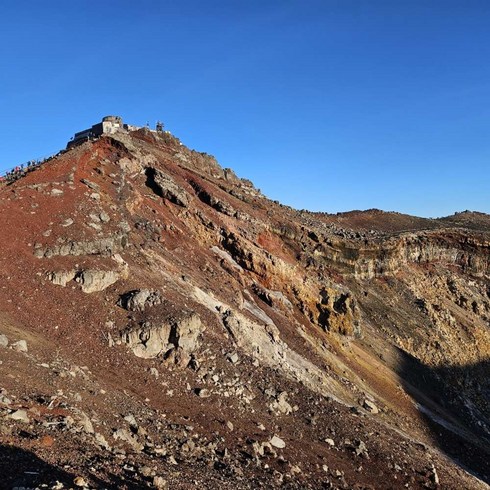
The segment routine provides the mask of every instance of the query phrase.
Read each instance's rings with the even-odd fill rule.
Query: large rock
[[[118,305],[130,311],[144,311],[146,308],[158,305],[162,303],[162,299],[161,295],[158,291],[154,291],[147,289],[141,289],[128,292],[122,295],[118,301]]]
[[[152,167],[148,167],[145,172],[147,177],[147,186],[153,190],[158,195],[180,206],[187,207],[189,203],[190,198],[187,192],[176,184],[176,183],[169,175],[165,174],[159,170]]]
[[[275,435],[271,438],[270,442],[271,446],[275,447],[280,449],[285,448],[286,445],[284,441],[276,435]]]
[[[175,349],[179,352],[185,355],[189,355],[199,347],[199,338],[205,329],[197,313],[191,312],[178,319],[171,317],[165,320],[157,325],[153,322],[144,322],[138,327],[128,329],[122,336],[123,341],[127,343],[137,357],[146,358],[154,358],[161,355],[164,356],[171,351]]]
[[[118,281],[120,277],[120,272],[109,270],[110,271],[96,270],[84,270],[77,275],[76,280],[81,286],[83,292],[90,293],[101,291]]]
[[[70,271],[59,271],[51,272],[48,276],[48,278],[53,284],[58,285],[65,287],[67,283],[74,279],[76,275],[76,271],[72,270]]]
[[[26,423],[29,423],[30,421],[29,417],[26,411],[24,410],[19,409],[10,414],[9,417],[10,419]]]
[[[167,351],[168,349],[169,339],[171,327],[168,323],[164,323],[158,326],[153,325],[149,322],[144,322],[139,328],[135,328],[128,331],[123,334],[123,341],[127,343],[137,357],[149,359],[150,358],[154,358]]]
[[[11,345],[11,349],[12,349],[19,352],[28,352],[28,348],[27,343],[25,340],[20,340],[16,342],[15,342]]]
[[[181,320],[173,322],[169,341],[176,347],[183,350],[184,352],[189,353],[193,352],[197,347],[199,342],[198,341],[199,337],[204,330],[199,315],[196,313],[192,313]]]

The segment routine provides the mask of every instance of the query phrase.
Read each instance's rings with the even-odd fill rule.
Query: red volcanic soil
[[[486,216],[458,216],[438,221],[376,211],[329,215],[297,212],[267,200],[249,183],[224,170],[208,155],[189,150],[172,136],[143,130],[88,142],[63,153],[10,185],[0,184],[0,336],[0,378],[0,488],[70,488],[74,486],[94,488],[354,488],[358,489],[431,488],[486,488],[488,477],[488,443],[483,435],[475,437],[473,415],[480,409],[466,371],[442,371],[439,352],[450,352],[460,365],[484,363],[488,313]],[[441,393],[452,393],[456,385],[476,407],[470,415],[441,399]],[[438,228],[439,238],[424,234],[406,254],[394,235]],[[130,308],[122,299],[138,292],[151,292],[159,301]],[[470,252],[461,228],[476,229]],[[149,355],[150,342],[161,342],[161,351]],[[14,342],[26,340],[27,351]],[[453,226],[449,240],[443,229]],[[185,323],[194,314],[200,321]]]

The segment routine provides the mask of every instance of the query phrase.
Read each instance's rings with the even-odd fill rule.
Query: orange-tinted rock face
[[[162,477],[174,488],[188,488],[189,481],[217,489],[286,486],[297,488],[435,488],[435,473],[444,488],[483,488],[490,474],[487,440],[490,436],[488,368],[490,337],[490,221],[484,214],[464,213],[435,221],[372,210],[335,215],[299,212],[266,199],[251,183],[220,167],[212,156],[189,150],[170,134],[143,131],[107,136],[66,151],[10,185],[0,184],[0,379],[0,474],[24,487],[10,462],[36,461],[42,483],[50,483],[50,473],[70,486],[77,474],[96,487],[135,488]],[[27,423],[10,416],[18,410],[25,410]],[[465,473],[454,461],[460,461],[479,477]],[[10,347],[25,339],[27,351]]]

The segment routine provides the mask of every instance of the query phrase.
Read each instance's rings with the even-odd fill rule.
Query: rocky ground
[[[490,217],[468,211],[444,219],[425,219],[374,210],[333,215],[297,211],[266,199],[249,181],[237,178],[231,170],[221,168],[212,156],[187,149],[175,136],[142,130],[85,143],[63,153],[11,185],[0,184],[0,356],[0,488],[183,488],[280,488],[385,489],[408,488],[485,489],[490,481],[490,367]]]

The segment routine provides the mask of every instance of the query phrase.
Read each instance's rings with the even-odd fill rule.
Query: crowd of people
[[[43,164],[54,157],[50,156],[45,158],[36,160],[30,160],[24,164],[19,165],[7,172],[2,176],[0,176],[0,183],[4,183],[9,184],[13,182],[26,175],[30,172],[36,169]]]
[[[9,183],[13,182],[24,176],[29,172],[35,169],[45,162],[41,160],[29,160],[26,164],[22,164],[13,168],[9,171],[3,176],[0,176],[0,182],[4,182]]]

